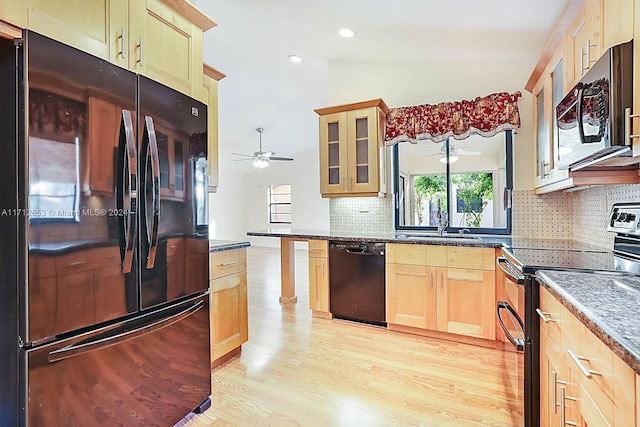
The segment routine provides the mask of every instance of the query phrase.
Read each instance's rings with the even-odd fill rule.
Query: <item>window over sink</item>
[[[510,199],[513,182],[512,132],[508,130],[488,138],[474,134],[463,140],[450,139],[437,143],[430,140],[421,140],[417,144],[401,143],[394,146],[394,161],[395,225],[397,230],[436,231],[441,230],[451,232],[467,231],[471,233],[494,234],[509,234],[511,230],[511,216]]]

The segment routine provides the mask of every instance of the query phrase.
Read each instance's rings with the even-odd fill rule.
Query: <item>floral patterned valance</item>
[[[458,140],[464,139],[473,134],[489,137],[505,130],[511,130],[520,128],[520,119],[517,102],[522,93],[518,91],[512,94],[505,92],[496,93],[483,97],[478,97],[472,101],[465,100],[453,102],[445,102],[434,105],[427,104],[405,107],[391,108],[387,113],[385,144],[391,145],[407,141],[415,144],[418,140],[428,139],[436,142],[441,142],[451,137]]]

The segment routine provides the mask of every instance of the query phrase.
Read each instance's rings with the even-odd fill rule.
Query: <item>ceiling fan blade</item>
[[[435,153],[431,154],[429,154],[422,156],[416,158],[418,159],[425,158],[435,156],[441,156],[444,154],[442,153]]]
[[[235,155],[251,158],[255,157],[253,155],[249,155],[237,153],[232,153],[230,154]]]
[[[260,154],[264,157],[266,157],[270,158],[276,153],[272,151],[267,151],[269,152],[263,152]]]
[[[243,161],[253,160],[253,157],[247,157],[249,158],[238,159],[233,160],[236,162]]]
[[[291,161],[295,160],[293,158],[281,157],[269,157],[269,160],[287,161]]]

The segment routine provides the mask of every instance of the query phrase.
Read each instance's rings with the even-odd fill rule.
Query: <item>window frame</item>
[[[411,231],[428,233],[437,232],[437,226],[428,226],[400,225],[399,174],[400,176],[398,146],[402,142],[393,146],[393,160],[392,179],[393,183],[394,211],[394,224],[395,230],[404,232]],[[510,235],[512,230],[512,205],[509,200],[505,200],[507,204],[505,216],[505,227],[501,228],[472,228],[451,226],[451,213],[447,208],[447,217],[449,221],[449,225],[445,228],[445,232],[454,233],[459,232],[464,229],[468,234]],[[514,179],[513,130],[504,130],[505,144],[506,165],[505,169],[506,177],[506,188],[508,199],[512,197]],[[446,174],[447,180],[446,195],[449,206],[452,197],[451,166],[448,161],[446,164]],[[445,156],[449,157],[449,144],[446,144]],[[406,199],[403,202],[406,210]]]
[[[291,210],[292,206],[292,188],[291,184],[271,184],[268,186],[267,203],[267,208],[268,220],[269,224],[291,224],[291,218],[292,214]],[[276,195],[288,195],[288,202],[272,202],[272,188],[280,186],[289,186],[289,193],[277,193]],[[273,211],[272,206],[284,206],[289,205],[289,217],[290,217],[289,221],[274,221],[273,216],[278,214]]]

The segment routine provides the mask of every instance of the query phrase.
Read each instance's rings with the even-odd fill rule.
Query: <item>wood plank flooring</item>
[[[282,307],[278,302],[280,292],[279,249],[250,247],[248,253],[249,341],[244,344],[240,355],[212,371],[212,406],[202,415],[191,414],[179,423],[178,427],[225,426],[267,426],[340,427],[368,426],[522,426],[522,404],[506,385],[507,369],[517,367],[517,359],[514,353],[410,335],[343,321],[312,318],[308,305],[307,251],[296,251],[296,287],[298,303]]]

